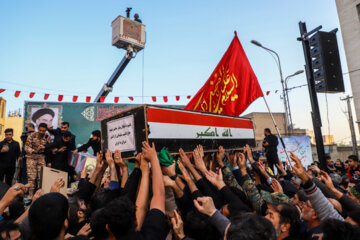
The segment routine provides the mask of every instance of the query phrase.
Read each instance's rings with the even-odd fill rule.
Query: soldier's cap
[[[53,110],[49,108],[43,108],[38,110],[32,115],[32,121],[35,122],[36,122],[37,119],[46,114],[48,114],[52,116],[53,118],[55,114]]]
[[[284,195],[286,194],[276,192],[272,193],[265,191],[262,190],[261,193],[261,195],[265,202],[269,203],[274,205],[284,203],[291,203],[291,202],[288,196]]]

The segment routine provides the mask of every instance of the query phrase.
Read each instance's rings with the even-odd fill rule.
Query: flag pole
[[[269,113],[271,117],[277,133],[280,139],[280,141],[284,150],[284,151],[286,155],[287,160],[291,169],[292,169],[291,162],[287,151],[283,140],[279,130],[272,113],[268,104],[264,95],[263,98]]]

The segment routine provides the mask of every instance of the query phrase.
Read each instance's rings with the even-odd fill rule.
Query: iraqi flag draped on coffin
[[[185,109],[205,112],[209,112],[227,115],[239,116],[256,98],[264,96],[261,88],[238,38],[235,31],[235,36],[229,47],[211,75],[204,85],[191,100],[185,108]]]

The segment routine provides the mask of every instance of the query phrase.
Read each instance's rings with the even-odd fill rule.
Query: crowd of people
[[[158,155],[159,149],[152,143],[142,142],[142,152],[136,156],[134,169],[130,169],[128,162],[122,159],[120,150],[102,152],[100,146],[100,134],[96,130],[88,143],[75,149],[75,137],[69,131],[69,123],[63,123],[60,129],[52,130],[42,123],[35,132],[29,134],[26,139],[24,148],[26,159],[28,184],[16,183],[9,188],[0,200],[0,239],[36,239],[40,240],[65,239],[90,239],[105,240],[136,239],[217,240],[221,239],[234,240],[331,239],[360,239],[360,167],[357,156],[351,155],[346,162],[328,160],[327,169],[320,169],[317,162],[305,168],[296,154],[290,153],[292,164],[279,162],[276,155],[271,149],[278,141],[271,138],[271,132],[266,128],[264,144],[267,158],[261,159],[247,144],[242,150],[226,152],[220,145],[216,153],[206,153],[201,145],[197,146],[192,153],[186,153],[180,148],[177,158],[166,158],[172,160],[164,165],[163,156]],[[95,167],[90,173],[86,168],[81,172],[77,189],[65,196],[59,193],[64,186],[64,180],[60,178],[53,183],[49,193],[44,193],[43,189],[37,189],[37,177],[39,169],[46,165],[69,171],[67,162],[64,163],[65,155],[85,150],[92,146],[97,158]],[[19,157],[21,153],[18,144],[11,143],[10,130],[5,130],[6,136],[0,147],[0,175],[2,181],[12,166],[6,164]],[[24,195],[32,200],[28,206],[24,207]],[[6,183],[10,183],[9,177],[5,177]],[[52,141],[48,132],[55,136]],[[50,160],[46,159],[48,154],[52,154]],[[17,150],[10,154],[13,148]]]
[[[100,131],[96,130],[92,132],[92,136],[87,143],[82,145],[77,148],[75,142],[76,136],[69,131],[70,122],[62,122],[60,128],[55,129],[42,122],[37,125],[37,131],[35,131],[35,125],[31,123],[25,124],[25,131],[21,134],[22,148],[20,151],[20,144],[13,139],[13,129],[5,129],[5,139],[0,144],[0,180],[5,179],[6,184],[10,186],[15,175],[18,182],[29,185],[29,197],[32,197],[35,189],[39,186],[41,173],[41,167],[46,166],[63,171],[67,172],[69,177],[69,183],[76,181],[77,178],[74,166],[69,165],[69,159],[78,152],[86,152],[91,147],[95,155],[101,150],[101,138]],[[16,168],[18,170],[16,176],[15,173]],[[15,167],[18,163],[18,168]]]

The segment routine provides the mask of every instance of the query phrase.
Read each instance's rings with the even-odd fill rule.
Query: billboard
[[[98,103],[66,103],[52,102],[30,101],[25,101],[24,112],[24,123],[31,122],[36,126],[42,122],[47,123],[47,125],[52,125],[54,129],[60,126],[61,122],[65,121],[70,123],[70,132],[76,136],[76,148],[87,142],[91,135],[91,132],[95,130],[100,130],[100,123],[101,121],[126,110],[141,105],[139,104],[120,104]],[[183,108],[183,106],[171,106],[178,108]],[[88,148],[89,152],[92,153],[92,149]]]
[[[95,103],[70,103],[48,102],[38,102],[26,101],[24,108],[24,123],[32,122],[36,127],[42,122],[55,128],[60,127],[61,122],[65,121],[70,123],[70,130],[76,137],[76,145],[77,147],[87,142],[91,135],[91,132],[95,130],[100,130],[100,121],[110,117],[123,111],[140,105],[136,104],[117,104]],[[88,149],[91,153],[91,148]]]

